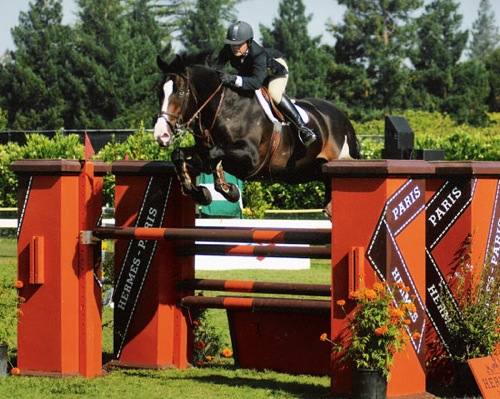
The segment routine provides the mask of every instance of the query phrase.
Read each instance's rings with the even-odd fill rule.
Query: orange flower
[[[416,312],[416,306],[412,303],[410,302],[405,304],[405,307],[407,311],[412,313]]]
[[[418,340],[421,336],[422,335],[418,332],[414,332],[412,335],[412,337],[414,340]]]
[[[411,320],[409,319],[405,319],[403,320],[404,324],[409,325],[411,324]]]
[[[404,316],[404,312],[400,309],[394,308],[395,307],[390,307],[389,309],[389,313],[391,317],[396,318],[401,318]]]
[[[228,348],[224,348],[222,352],[222,356],[228,358],[232,356],[233,354],[232,350]]]
[[[370,300],[375,299],[377,296],[377,294],[375,290],[371,289],[366,289],[365,292],[365,297]]]
[[[346,301],[344,300],[337,300],[337,305],[342,306],[344,306],[346,303]]]
[[[388,328],[385,324],[384,326],[379,327],[375,329],[375,333],[377,336],[381,336],[387,333],[388,332]]]
[[[328,337],[327,333],[323,333],[322,335],[321,333],[320,340],[321,341],[325,341],[329,338]]]
[[[377,292],[381,292],[385,291],[385,286],[381,283],[378,282],[373,285],[373,289]]]
[[[352,299],[356,299],[360,297],[360,292],[358,291],[351,291],[349,294],[349,298]]]
[[[410,291],[410,287],[406,286],[403,286],[401,289],[405,292],[409,292]]]

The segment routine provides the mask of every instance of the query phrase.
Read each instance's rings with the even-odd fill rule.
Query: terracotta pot
[[[387,390],[387,381],[380,371],[368,369],[356,369],[353,371],[352,384],[352,399],[385,399]]]

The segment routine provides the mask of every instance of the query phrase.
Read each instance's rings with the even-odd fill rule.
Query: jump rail
[[[331,296],[331,286],[326,284],[311,284],[289,283],[270,282],[246,280],[228,280],[206,279],[191,279],[180,281],[177,285],[178,288],[184,290],[197,290],[216,291],[239,292],[267,293],[297,295],[326,296]]]
[[[167,240],[190,240],[207,241],[238,242],[284,243],[293,244],[329,244],[331,240],[331,229],[297,229],[293,228],[273,229],[239,228],[210,228],[200,227],[172,228],[108,227],[101,227],[93,231],[94,236],[101,239],[129,239],[152,240],[164,239]]]
[[[300,258],[323,259],[331,259],[331,248],[328,246],[291,247],[268,245],[221,245],[199,244],[189,246],[181,247],[176,251],[180,255],[231,255],[242,256],[265,257],[281,257]]]
[[[181,299],[180,305],[184,307],[207,308],[232,309],[242,309],[254,312],[264,311],[269,312],[289,312],[291,311],[299,313],[316,314],[330,314],[330,301],[324,300],[300,299],[271,298],[245,297],[235,297],[221,296],[217,297],[195,296],[186,296]]]

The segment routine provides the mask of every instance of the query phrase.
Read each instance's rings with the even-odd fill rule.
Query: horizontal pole
[[[178,248],[177,255],[223,255],[242,256],[265,257],[279,257],[300,258],[323,259],[331,259],[331,246],[325,246],[291,247],[270,245],[221,245],[199,244]]]
[[[186,290],[228,291],[229,292],[244,292],[265,293],[278,294],[301,295],[331,296],[331,286],[327,284],[313,284],[291,283],[270,282],[247,280],[228,280],[206,279],[191,279],[178,282],[178,288]]]
[[[229,297],[221,296],[217,297],[199,296],[186,296],[179,301],[182,307],[209,308],[247,310],[254,312],[260,311],[267,312],[289,312],[313,314],[321,314],[330,315],[330,301],[324,300],[300,299],[270,298],[240,297]]]
[[[271,229],[243,228],[211,228],[203,227],[181,228],[145,228],[123,227],[101,227],[93,231],[94,236],[101,239],[128,239],[151,240],[189,240],[223,242],[257,242],[278,243],[301,244],[330,244],[331,240],[331,229],[305,229],[293,228]]]

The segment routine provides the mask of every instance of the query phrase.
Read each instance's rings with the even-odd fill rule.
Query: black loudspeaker
[[[411,159],[414,145],[414,134],[406,119],[402,117],[388,115],[385,119],[385,147],[382,153],[382,157],[385,159]]]
[[[413,153],[413,159],[431,161],[444,160],[445,158],[445,151],[443,150],[425,149],[416,149]]]

